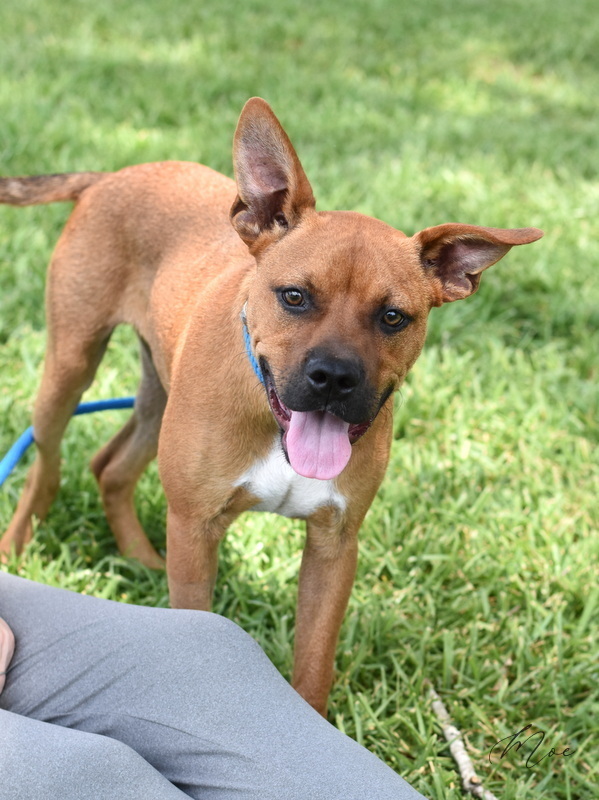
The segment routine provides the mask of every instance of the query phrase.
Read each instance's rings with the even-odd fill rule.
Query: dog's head
[[[254,351],[260,363],[272,412],[283,432],[283,445],[293,469],[308,477],[328,479],[338,476],[350,459],[352,443],[364,435],[392,392],[398,388],[421,351],[425,339],[427,317],[431,307],[466,297],[477,290],[481,272],[502,258],[512,246],[536,241],[543,233],[535,228],[505,230],[450,223],[426,229],[410,237],[382,222],[354,212],[316,212],[312,190],[294,149],[266,101],[253,97],[243,109],[234,139],[234,158],[238,195],[231,211],[231,222],[256,259],[257,266],[247,300],[247,318]]]

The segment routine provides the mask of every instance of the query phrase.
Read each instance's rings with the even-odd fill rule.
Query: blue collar
[[[247,325],[247,322],[245,310],[245,304],[241,313],[241,317],[243,328],[244,341],[247,355],[256,376],[264,386],[265,383],[260,366],[252,351],[251,339]]]

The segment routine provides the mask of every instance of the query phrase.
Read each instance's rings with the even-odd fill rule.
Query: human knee
[[[212,666],[217,669],[221,669],[223,664],[232,663],[236,664],[235,674],[244,668],[250,669],[259,661],[266,658],[264,652],[254,639],[233,621],[213,612],[181,609],[176,609],[166,612],[170,615],[164,619],[165,628],[163,630],[167,639],[176,640],[176,647],[171,648],[171,652],[177,655],[176,661],[195,665],[195,668],[208,669]]]
[[[166,612],[171,615],[167,622],[170,630],[177,635],[184,634],[191,648],[196,652],[198,646],[209,641],[222,644],[223,646],[232,645],[238,650],[247,651],[262,651],[254,639],[235,622],[217,613],[206,611],[183,609],[173,609]]]
[[[263,655],[262,649],[254,639],[235,622],[219,614],[212,612],[190,612],[193,614],[203,614],[202,625],[206,626],[217,640],[229,645],[235,647],[237,651],[247,655],[259,653]]]

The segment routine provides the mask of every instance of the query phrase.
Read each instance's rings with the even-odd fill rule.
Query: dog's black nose
[[[312,391],[331,400],[347,398],[360,383],[363,378],[363,370],[361,364],[354,360],[321,355],[312,355],[306,363],[305,374]]]

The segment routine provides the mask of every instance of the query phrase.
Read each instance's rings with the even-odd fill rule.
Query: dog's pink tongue
[[[349,423],[327,412],[321,411],[304,412],[292,411],[291,418],[285,441],[290,462],[294,470],[302,476],[324,480],[332,479],[341,473],[349,461],[351,454],[351,446],[348,435]]]

